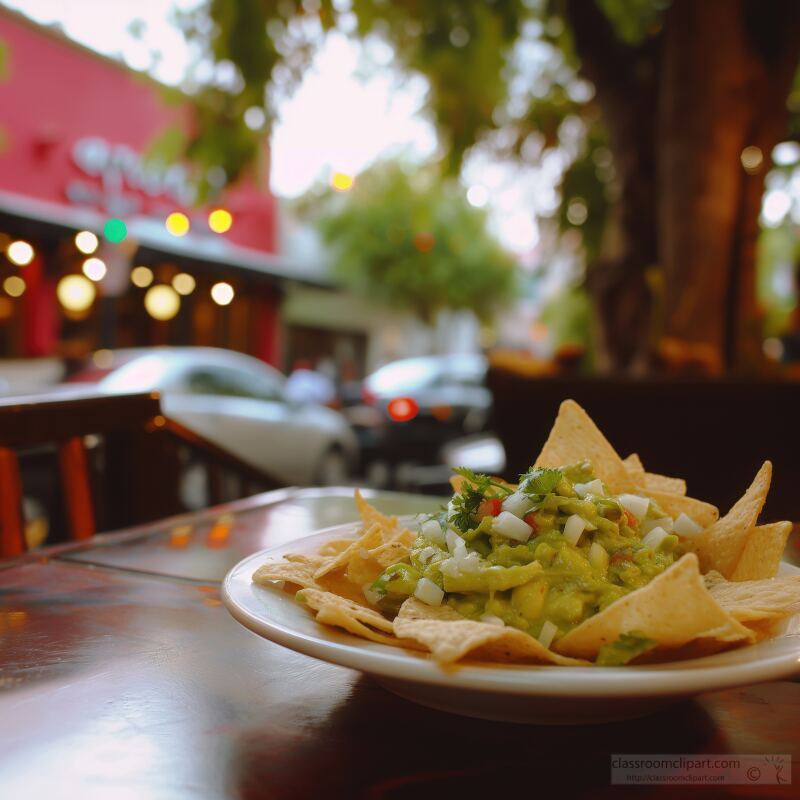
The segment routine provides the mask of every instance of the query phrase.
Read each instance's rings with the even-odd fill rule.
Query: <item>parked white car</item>
[[[193,347],[162,348],[103,351],[95,357],[94,365],[71,376],[69,383],[92,383],[102,392],[160,391],[164,413],[239,457],[287,484],[339,484],[346,481],[357,458],[357,443],[350,426],[339,413],[324,406],[291,402],[285,395],[286,379],[281,373],[255,358],[224,349]]]

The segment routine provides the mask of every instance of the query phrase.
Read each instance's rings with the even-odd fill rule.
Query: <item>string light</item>
[[[67,275],[57,283],[56,294],[59,301],[64,308],[73,312],[82,312],[89,308],[95,300],[96,292],[94,284],[82,275]]]
[[[114,243],[118,243],[124,240],[127,235],[127,226],[123,220],[116,218],[112,218],[107,220],[104,226],[104,235],[107,240]]]
[[[233,287],[228,282],[218,282],[212,286],[210,293],[213,301],[220,306],[226,306],[231,303],[235,295]]]
[[[173,212],[168,215],[165,221],[166,228],[170,234],[179,237],[186,235],[190,229],[190,222],[187,216],[180,212]]]
[[[33,247],[27,242],[22,240],[18,240],[10,243],[7,248],[6,253],[9,260],[17,266],[25,266],[31,263],[35,254]]]
[[[77,233],[74,238],[75,245],[80,252],[86,255],[90,255],[96,251],[99,245],[98,237],[90,231],[85,230]]]
[[[3,283],[3,288],[8,295],[15,298],[20,296],[26,291],[26,283],[20,276],[13,275],[6,278]]]
[[[335,172],[331,177],[330,183],[334,190],[340,192],[346,192],[352,189],[356,180],[353,176],[340,172]]]
[[[177,273],[172,280],[172,286],[178,294],[185,296],[191,294],[194,290],[196,286],[196,282],[194,278],[187,273]]]
[[[233,223],[233,218],[231,213],[225,209],[219,208],[210,212],[208,219],[209,228],[214,232],[220,234],[227,232],[231,227]]]
[[[145,288],[152,284],[154,277],[153,271],[148,267],[144,266],[135,266],[131,272],[131,282],[136,286],[140,288]]]
[[[178,312],[180,308],[180,297],[172,287],[165,284],[159,284],[148,289],[145,295],[144,302],[145,308],[149,315],[155,319],[161,321],[166,321],[172,319]]]
[[[105,276],[107,272],[106,264],[100,259],[95,257],[90,257],[83,262],[82,271],[86,277],[95,282],[101,281]]]

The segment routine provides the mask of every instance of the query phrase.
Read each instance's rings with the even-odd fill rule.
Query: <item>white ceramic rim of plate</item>
[[[338,629],[326,628],[326,633],[337,630],[336,641],[307,634],[270,619],[264,614],[262,593],[278,595],[302,614],[308,614],[288,593],[252,584],[253,571],[269,557],[278,557],[290,552],[313,552],[327,540],[354,535],[361,524],[350,523],[331,527],[248,556],[232,568],[222,582],[222,601],[237,621],[258,635],[294,651],[335,664],[378,676],[402,681],[488,692],[498,692],[531,696],[622,697],[690,696],[698,693],[775,680],[800,674],[800,632],[779,636],[754,645],[692,660],[651,665],[620,667],[561,667],[530,665],[498,665],[469,662],[444,668],[427,655],[365,641]],[[780,574],[800,574],[800,568],[783,563]]]

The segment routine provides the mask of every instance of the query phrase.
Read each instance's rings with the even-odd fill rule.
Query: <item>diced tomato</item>
[[[502,502],[500,498],[485,498],[478,507],[477,516],[482,519],[487,516],[497,516],[501,513],[502,507]]]
[[[627,521],[627,525],[631,528],[635,528],[638,526],[638,522],[635,516],[629,511],[625,508],[624,513]]]
[[[619,551],[613,554],[610,559],[610,564],[616,564],[625,561],[632,561],[632,556],[629,552]]]
[[[534,532],[538,532],[538,524],[535,511],[530,513],[526,514],[524,518],[524,522],[528,524],[532,528]]]

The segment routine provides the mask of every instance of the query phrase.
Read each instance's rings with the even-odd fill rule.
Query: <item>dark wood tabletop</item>
[[[529,726],[482,721],[431,710],[398,698],[357,672],[311,659],[259,638],[234,622],[220,602],[219,579],[244,555],[355,516],[347,490],[282,490],[202,513],[101,537],[80,545],[36,554],[0,567],[0,799],[148,800],[152,798],[303,798],[536,797],[544,790],[549,797],[797,797],[800,780],[800,683],[786,681],[704,695],[634,721],[592,726]],[[610,786],[611,753],[790,754],[794,758],[793,785],[685,786]],[[430,498],[383,494],[374,500],[385,511],[404,513],[436,505]]]

